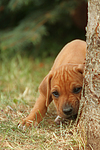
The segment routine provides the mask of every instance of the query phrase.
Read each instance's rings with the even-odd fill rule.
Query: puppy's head
[[[58,68],[53,72],[51,71],[46,78],[45,78],[40,86],[40,91],[46,98],[46,106],[48,106],[51,100],[52,99],[53,99],[57,110],[58,115],[63,118],[68,118],[74,115],[77,115],[79,107],[79,105],[81,97],[81,93],[83,82],[83,77],[84,65],[80,64],[81,65],[77,65],[67,64],[69,65],[62,66]]]

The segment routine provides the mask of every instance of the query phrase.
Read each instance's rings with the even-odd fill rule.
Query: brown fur
[[[25,125],[25,123],[28,127],[32,121],[34,125],[35,125],[41,121],[45,115],[46,111],[47,113],[47,108],[52,101],[53,99],[57,110],[58,115],[63,118],[68,118],[73,115],[75,115],[78,113],[80,98],[81,100],[81,91],[77,93],[75,93],[74,94],[73,89],[77,87],[82,87],[83,81],[83,76],[84,66],[86,51],[86,42],[85,42],[81,40],[75,40],[65,45],[65,46],[58,55],[54,62],[53,66],[47,76],[44,78],[39,87],[39,90],[40,94],[33,108],[28,117],[23,120],[22,125]],[[72,110],[71,113],[66,114],[62,111],[65,109],[65,111],[68,107],[68,110],[71,106]],[[53,94],[53,92],[57,91],[59,94],[58,98],[57,96],[56,98]]]

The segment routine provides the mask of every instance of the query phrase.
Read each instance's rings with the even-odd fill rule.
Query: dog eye
[[[57,99],[59,96],[59,95],[58,91],[54,91],[53,93],[52,91],[53,97],[54,95]]]
[[[77,94],[81,91],[82,87],[77,87],[73,89],[73,93]]]

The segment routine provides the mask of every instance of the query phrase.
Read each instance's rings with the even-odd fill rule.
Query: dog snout
[[[72,106],[68,105],[63,108],[63,113],[66,115],[71,115],[73,110]]]

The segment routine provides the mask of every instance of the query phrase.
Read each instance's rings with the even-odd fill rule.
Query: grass
[[[86,146],[86,142],[82,136],[78,128],[77,131],[75,128],[70,125],[63,125],[57,126],[54,122],[55,117],[56,119],[56,112],[53,104],[51,104],[45,117],[38,127],[24,130],[18,128],[18,122],[20,122],[24,117],[28,115],[35,102],[37,97],[38,97],[38,88],[39,84],[47,73],[48,73],[52,65],[52,59],[46,59],[41,62],[38,59],[34,60],[32,58],[28,58],[24,57],[23,59],[20,55],[17,55],[17,56],[10,60],[6,59],[1,62],[0,65],[0,95],[1,93],[0,102],[0,150],[28,150],[26,149],[33,150],[85,150]]]

